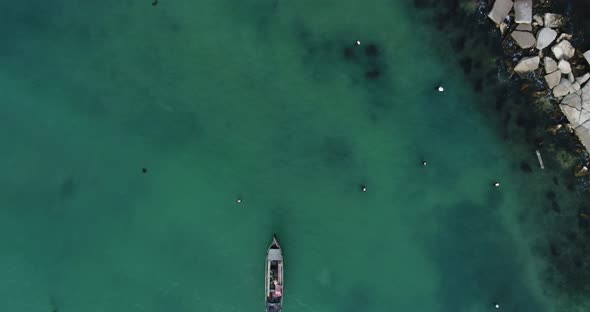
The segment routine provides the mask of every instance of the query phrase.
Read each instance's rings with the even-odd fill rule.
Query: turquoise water
[[[558,169],[538,170],[534,149],[518,147],[518,134],[506,141],[499,126],[484,108],[496,105],[496,90],[475,91],[455,60],[455,55],[444,37],[412,3],[403,1],[243,1],[238,4],[226,0],[140,2],[107,1],[86,3],[20,1],[0,3],[3,42],[0,57],[2,143],[0,232],[4,238],[0,250],[0,306],[3,311],[262,311],[264,256],[273,233],[277,233],[285,255],[285,311],[489,311],[497,301],[504,311],[550,311],[564,309],[566,302],[544,270],[549,265],[538,244],[544,224],[540,224],[547,188],[555,189],[560,200],[569,192],[551,182]],[[531,174],[518,169],[523,158],[532,165]],[[446,87],[444,94],[433,90],[439,82]]]

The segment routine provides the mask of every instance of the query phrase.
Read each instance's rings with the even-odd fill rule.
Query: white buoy
[[[495,182],[494,185],[495,187],[499,187],[500,185],[500,183],[499,182]]]
[[[367,189],[366,186],[362,186],[362,192],[366,192]]]
[[[501,306],[497,303],[495,303],[494,306],[495,309],[499,309],[500,307]]]
[[[440,86],[438,86],[437,89],[439,92],[444,92],[444,87]]]
[[[356,40],[355,42],[355,46],[356,44],[357,46],[361,44],[360,40]]]
[[[236,201],[239,205],[242,201],[239,197]]]
[[[422,161],[422,165],[425,166],[427,165],[427,162],[426,161]]]

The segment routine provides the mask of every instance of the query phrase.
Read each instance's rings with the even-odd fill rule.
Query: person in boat
[[[275,286],[275,290],[274,295],[279,298],[282,296],[282,286],[277,283]]]

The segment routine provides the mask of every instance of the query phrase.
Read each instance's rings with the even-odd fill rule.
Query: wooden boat
[[[275,236],[273,236],[273,240],[269,247],[267,254],[266,263],[265,286],[266,308],[266,312],[281,312],[283,301],[283,259],[281,247],[280,247]]]

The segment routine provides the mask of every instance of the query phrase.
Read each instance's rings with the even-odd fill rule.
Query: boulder
[[[585,108],[583,108],[580,113],[579,121],[579,125],[581,125],[587,122],[590,118],[590,111]],[[577,129],[576,130],[577,132]]]
[[[572,35],[565,33],[561,33],[563,34],[560,34],[556,41],[559,43],[560,42],[563,40],[571,40],[572,36]]]
[[[495,23],[499,25],[503,19],[504,20],[507,17],[511,9],[512,9],[513,3],[511,0],[496,0],[494,4],[492,9],[488,15],[488,17],[494,21]]]
[[[511,36],[519,47],[523,49],[527,49],[532,47],[534,46],[536,41],[534,36],[529,32],[523,31],[512,31]]]
[[[541,59],[537,56],[533,57],[528,57],[521,59],[521,61],[514,67],[514,71],[517,73],[522,74],[527,74],[537,69],[538,69],[540,60]]]
[[[577,78],[576,77],[576,82],[577,82],[581,85],[582,85],[587,81],[590,79],[590,73],[587,73],[582,76]],[[590,107],[589,108],[590,110]]]
[[[551,49],[553,53],[558,60],[560,59],[564,59],[566,60],[571,58],[574,56],[575,50],[569,41],[565,40],[564,40],[559,43],[553,46]]]
[[[574,93],[573,93],[564,97],[562,101],[561,102],[562,105],[566,105],[571,107],[579,111],[580,110],[582,109],[582,96],[578,94]]]
[[[569,72],[567,75],[568,79],[572,85],[573,86],[575,86],[575,81],[576,83],[574,75],[572,72]]]
[[[572,70],[571,69],[571,65],[568,61],[562,60],[560,60],[558,64],[558,69],[564,74],[570,74]]]
[[[557,14],[549,13],[545,13],[544,18],[544,25],[545,27],[556,28],[564,27],[567,22],[567,18],[561,15]]]
[[[582,97],[577,94],[573,93],[564,97],[561,103],[560,107],[570,122],[575,127],[579,124],[579,120],[580,112],[582,109]]]
[[[575,92],[572,87],[572,84],[566,79],[561,79],[559,84],[553,88],[553,93],[554,97],[558,97],[556,98],[562,97]]]
[[[554,41],[557,36],[557,32],[554,30],[550,28],[545,27],[540,30],[537,34],[537,39],[536,48],[540,50],[541,50],[547,47]]]
[[[549,89],[552,89],[559,84],[560,80],[562,75],[560,71],[555,71],[549,74],[544,77]]]
[[[532,21],[532,0],[515,0],[514,4],[515,18],[515,22],[518,23],[525,23],[530,24]]]
[[[579,93],[581,93],[581,106],[583,110],[581,116],[582,114],[584,116],[583,111],[589,111],[590,109],[590,84],[586,84]],[[590,126],[588,123],[584,124],[590,117],[590,116],[586,116],[588,117],[580,123],[585,125],[587,129],[590,128]],[[588,144],[589,142],[590,144],[590,139],[585,142],[583,141],[587,148],[590,148]]]
[[[583,54],[584,57],[589,64],[590,64],[590,50],[589,50],[584,53]]]
[[[581,87],[579,83],[577,82],[573,82],[572,84],[572,88],[574,92],[576,92],[582,89],[581,88]]]
[[[562,110],[572,125],[578,131],[577,127],[587,122],[590,118],[590,85],[583,87],[581,92],[572,93],[564,97],[562,101],[560,106]],[[588,140],[585,143],[587,147],[589,147],[587,143],[590,143]]]
[[[585,149],[590,149],[590,125],[587,123],[581,125],[576,129],[576,133],[580,139],[581,143],[587,148]]]
[[[543,18],[539,15],[534,15],[533,18],[534,20],[537,24],[538,25],[542,27],[543,26],[544,26]]]
[[[532,28],[531,24],[518,24],[518,27],[517,25],[516,30],[523,31],[525,31],[532,32]]]
[[[558,65],[557,62],[550,57],[544,57],[544,62],[545,72],[547,73],[551,73],[557,70],[558,69]]]
[[[588,83],[581,89],[582,99],[582,104],[584,108],[589,109],[590,109],[590,83]]]

